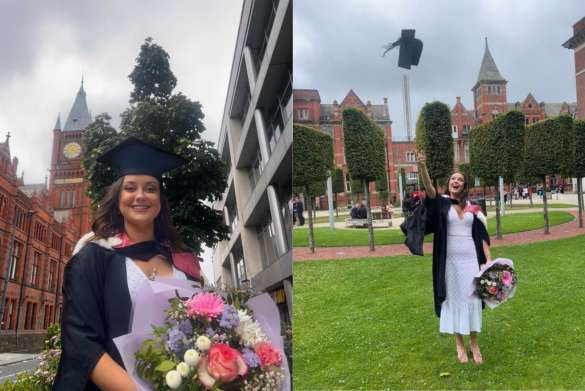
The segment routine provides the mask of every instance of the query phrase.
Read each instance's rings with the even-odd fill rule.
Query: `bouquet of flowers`
[[[480,298],[492,309],[513,296],[515,293],[517,282],[517,277],[511,260],[502,258],[498,258],[486,265],[475,277],[475,290],[473,294]]]
[[[266,294],[246,301],[248,293],[196,289],[185,296],[184,286],[174,290],[174,297],[167,298],[167,306],[162,324],[148,314],[134,315],[132,333],[114,339],[128,372],[142,389],[195,391],[204,390],[282,390],[287,375],[285,359],[282,352],[282,343],[273,344],[269,335],[280,334],[265,322],[261,325],[260,319],[273,318],[274,314],[262,314],[262,305],[274,305]],[[168,295],[173,282],[168,282],[162,290],[157,285],[145,287],[150,282],[145,282],[140,291],[151,297],[151,305],[160,306],[160,299],[156,295]],[[254,300],[261,300],[264,304],[254,307]],[[152,325],[150,331],[144,330],[147,323]]]

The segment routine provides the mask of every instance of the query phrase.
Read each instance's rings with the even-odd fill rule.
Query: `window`
[[[274,227],[273,223],[271,219],[269,219],[266,224],[259,227],[258,230],[258,235],[263,248],[263,266],[266,268],[277,260],[279,256],[279,254],[276,243],[276,236]]]
[[[297,110],[298,114],[298,118],[299,120],[304,121],[309,120],[309,110],[307,109],[299,109]]]
[[[347,192],[351,192],[351,180],[348,172],[347,174],[346,172],[345,177],[345,191]]]
[[[34,253],[31,273],[31,277],[30,281],[31,285],[38,285],[39,268],[41,256],[41,254],[35,251]]]
[[[25,229],[25,214],[24,210],[18,207],[16,208],[15,221],[15,226],[20,229],[23,230]]]
[[[453,138],[457,138],[458,134],[458,130],[457,125],[452,125],[452,136]]]
[[[463,125],[463,133],[464,135],[468,135],[470,131],[470,125]]]
[[[48,283],[47,285],[49,290],[53,290],[55,286],[55,279],[57,267],[57,262],[51,259],[50,264],[48,278]]]
[[[416,154],[413,152],[406,152],[406,160],[409,162],[416,162]]]
[[[257,150],[256,156],[250,167],[249,176],[253,188],[255,186],[259,179],[262,173],[262,171],[264,167],[260,150]]]
[[[418,172],[411,172],[407,173],[407,179],[412,180],[418,180]]]
[[[16,280],[16,275],[18,263],[22,250],[22,244],[14,240],[13,245],[12,255],[10,259],[9,271],[8,275],[10,279],[15,280]]]

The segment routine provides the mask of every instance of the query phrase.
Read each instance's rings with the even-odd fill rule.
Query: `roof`
[[[386,106],[384,105],[373,105],[371,106],[374,119],[374,120],[379,121],[389,121],[390,117]]]
[[[54,129],[55,130],[61,130],[61,126],[60,113],[59,113]]]
[[[24,193],[30,198],[31,197],[36,193],[40,193],[47,190],[46,185],[41,183],[42,184],[33,184],[20,186],[19,189],[20,190]]]
[[[483,82],[507,82],[501,75],[490,52],[486,37],[485,44],[485,49],[477,81],[474,87]]]
[[[351,105],[350,104],[351,101],[355,101],[358,105],[362,106],[366,106],[363,102],[351,88],[344,98],[341,103],[341,106]]]
[[[548,117],[554,117],[560,115],[562,109],[564,105],[568,105],[569,113],[574,113],[577,107],[577,103],[572,103],[560,102],[562,103],[554,102],[545,102],[544,105],[545,116]]]
[[[63,131],[73,131],[82,130],[86,128],[91,122],[91,116],[89,112],[86,100],[86,94],[83,87],[83,82],[82,82],[69,115],[64,126]]]
[[[318,90],[312,89],[294,89],[293,91],[293,95],[294,99],[313,101],[315,100],[320,102],[320,96]]]
[[[320,107],[320,115],[322,120],[330,121],[333,120],[333,104],[321,104]]]
[[[574,49],[576,48],[585,41],[585,29],[582,29],[582,30],[575,32],[573,36],[566,41],[566,42],[562,44],[562,46],[568,49]],[[582,20],[585,19],[584,17]]]

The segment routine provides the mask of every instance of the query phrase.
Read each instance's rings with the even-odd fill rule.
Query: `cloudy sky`
[[[419,66],[410,71],[412,117],[415,122],[423,103],[435,100],[443,101],[452,107],[460,95],[466,109],[474,109],[471,89],[477,80],[487,36],[490,50],[501,74],[507,81],[508,102],[523,101],[530,91],[538,102],[576,102],[574,54],[561,46],[572,34],[572,26],[585,15],[584,0],[514,0],[482,0],[478,1],[456,0],[429,1],[423,0],[322,0],[317,3],[311,0],[294,0],[294,72],[295,88],[319,89],[322,103],[340,102],[351,87],[365,103],[368,99],[374,104],[383,104],[383,97],[388,97],[394,138],[405,138],[406,134],[402,98],[401,74],[407,71],[397,67],[398,49],[393,49],[383,59],[381,46],[398,38],[402,29],[416,29],[416,37],[423,41],[424,46]]]
[[[93,116],[103,112],[109,112],[117,129],[119,122],[119,114],[127,108],[131,85],[127,77],[133,69],[141,45],[149,35],[169,53],[172,69],[178,80],[176,91],[181,91],[190,98],[201,102],[205,116],[205,138],[217,143],[241,11],[242,0],[219,0],[212,2],[200,0],[175,0],[164,2],[154,0],[96,1],[65,0],[54,2],[31,0],[0,0],[0,94],[0,137],[2,141],[9,130],[11,134],[10,144],[12,155],[19,158],[19,174],[24,170],[26,184],[43,182],[50,164],[52,130],[59,112],[64,125],[84,74],[88,105]]]
[[[50,166],[52,138],[52,130],[60,112],[63,126],[80,85],[82,72],[89,108],[93,116],[103,112],[109,113],[113,119],[112,123],[117,129],[119,122],[119,114],[127,108],[131,85],[127,77],[133,69],[141,44],[150,36],[169,53],[172,69],[178,81],[176,90],[201,103],[205,116],[204,123],[207,129],[203,137],[214,142],[218,140],[242,4],[242,0],[218,0],[211,2],[200,0],[175,0],[163,2],[154,0],[94,1],[65,0],[54,2],[31,0],[0,0],[0,140],[4,141],[7,132],[11,133],[10,144],[12,155],[19,158],[19,175],[24,171],[25,184],[42,183]],[[204,270],[210,276],[211,261],[204,263]],[[208,260],[211,254],[207,250],[203,257]]]

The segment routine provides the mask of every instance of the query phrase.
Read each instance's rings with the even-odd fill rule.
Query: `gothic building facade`
[[[11,156],[9,134],[4,143],[0,143],[0,318],[0,351],[38,350],[42,345],[47,326],[59,321],[63,302],[61,292],[64,268],[80,235],[89,231],[89,202],[84,193],[87,183],[83,178],[81,160],[84,150],[81,140],[81,133],[91,121],[82,84],[66,123],[62,130],[59,117],[53,131],[53,146],[51,166],[51,177],[49,183],[24,185],[24,176],[17,177],[18,159]]]

